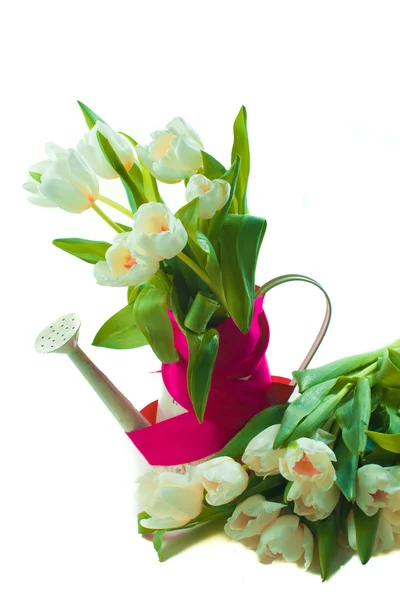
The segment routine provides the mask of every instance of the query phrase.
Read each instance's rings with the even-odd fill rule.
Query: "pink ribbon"
[[[294,388],[280,381],[274,382],[270,374],[266,358],[266,352],[269,341],[269,324],[262,308],[263,296],[255,300],[254,313],[250,329],[247,334],[243,334],[230,317],[217,327],[219,334],[219,349],[212,378],[205,416],[202,423],[198,422],[189,396],[186,379],[189,353],[186,338],[171,313],[170,316],[173,328],[175,346],[180,358],[179,363],[162,364],[162,377],[167,390],[177,403],[184,407],[188,412],[137,431],[127,433],[128,436],[151,465],[170,466],[193,462],[209,456],[221,450],[226,443],[256,414],[267,407],[287,400]]]

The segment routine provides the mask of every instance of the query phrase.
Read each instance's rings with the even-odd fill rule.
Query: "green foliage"
[[[90,108],[80,101],[78,101],[78,104],[82,112],[89,129],[92,129],[95,125],[97,121],[100,121],[104,123],[106,122],[93,111]]]
[[[336,417],[341,427],[343,440],[349,449],[354,454],[361,454],[365,452],[367,442],[367,438],[365,431],[368,427],[371,415],[371,392],[368,380],[365,378],[359,378],[357,382],[354,395],[347,403],[339,408],[336,412]]]
[[[218,179],[222,178],[226,171],[225,167],[217,160],[212,156],[205,151],[201,151],[202,156],[203,160],[203,166],[200,172],[206,177],[211,180]]]
[[[90,264],[95,264],[100,261],[104,261],[106,252],[110,246],[108,242],[89,240],[78,238],[65,238],[63,239],[57,239],[53,240],[53,245],[74,256]]]
[[[184,324],[186,328],[196,333],[204,333],[211,318],[219,306],[218,302],[217,302],[200,292],[196,296],[185,319]]]
[[[214,248],[218,248],[218,242],[221,230],[224,224],[225,219],[230,210],[235,193],[240,171],[240,157],[236,156],[235,160],[229,172],[223,177],[230,183],[230,191],[228,200],[225,205],[221,208],[209,222],[209,227],[208,236]]]
[[[97,132],[97,138],[100,146],[107,160],[111,166],[118,174],[124,186],[132,212],[136,211],[138,207],[147,202],[147,200],[143,192],[126,170],[112,146],[105,136],[104,136],[99,132]]]
[[[216,456],[229,456],[235,459],[240,459],[242,456],[246,447],[251,440],[264,430],[272,425],[280,423],[285,412],[289,404],[285,403],[269,407],[260,412],[251,419],[225,446]]]
[[[366,564],[372,556],[375,544],[377,531],[379,523],[380,514],[379,510],[374,516],[367,516],[355,503],[354,508],[354,517],[356,533],[357,549],[362,564]]]
[[[221,249],[221,266],[223,285],[230,314],[241,331],[246,334],[250,327],[253,314],[255,290],[255,273],[259,251],[266,229],[266,220],[248,215],[236,215],[228,214],[225,219],[220,235]]]
[[[174,342],[172,326],[167,313],[167,293],[161,289],[151,286],[145,286],[138,295],[134,303],[129,305],[133,307],[133,314],[134,320],[138,328],[146,339],[161,362],[166,363],[172,363],[178,361],[178,356],[174,347]]]
[[[160,562],[162,562],[162,554],[163,537],[166,531],[167,530],[158,530],[154,533],[153,538],[153,546],[157,553]]]
[[[337,528],[336,516],[333,514],[327,518],[317,523],[318,552],[322,579],[324,582],[329,577],[336,549],[338,533]]]
[[[400,433],[394,434],[387,434],[378,432],[370,431],[366,431],[367,435],[380,447],[388,451],[396,454],[400,454]]]
[[[334,450],[337,460],[335,467],[337,476],[336,483],[345,497],[349,502],[353,502],[355,500],[356,492],[356,476],[359,463],[359,455],[351,452],[340,436],[336,443]]]
[[[210,329],[202,334],[190,333],[187,329],[186,333],[189,349],[189,361],[187,375],[188,389],[198,421],[202,422],[205,413],[212,375],[218,351],[219,339],[218,331]]]
[[[29,174],[36,182],[41,183],[42,179],[42,174],[31,171],[29,171]]]
[[[116,349],[131,349],[141,347],[148,344],[147,340],[138,328],[135,322],[133,311],[133,305],[129,304],[107,320],[97,333],[92,343],[95,346]]]
[[[250,154],[247,127],[247,112],[244,106],[242,106],[235,120],[233,129],[234,137],[231,158],[232,164],[235,160],[236,156],[240,156],[241,162],[241,167],[235,195],[236,197],[236,204],[235,208],[237,213],[242,214],[248,213],[247,202],[247,188],[250,169]]]

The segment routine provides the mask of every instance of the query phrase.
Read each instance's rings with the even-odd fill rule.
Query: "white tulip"
[[[195,468],[204,488],[207,492],[206,497],[208,504],[215,506],[223,505],[228,503],[240,495],[247,488],[248,480],[248,475],[244,468],[230,457],[217,457],[200,464]]]
[[[164,204],[153,202],[141,205],[135,215],[131,237],[132,243],[139,253],[141,252],[155,260],[160,260],[172,258],[181,252],[187,243],[188,235],[181,221],[174,216]]]
[[[85,134],[83,139],[78,144],[77,149],[97,175],[104,179],[113,179],[118,177],[118,174],[109,163],[100,146],[97,136],[98,131],[107,139],[123,165],[128,172],[134,164],[134,154],[132,144],[122,135],[114,130],[106,124],[98,120],[93,128]]]
[[[307,438],[300,438],[289,445],[283,457],[279,461],[279,468],[282,475],[288,480],[294,482],[293,487],[293,493],[297,495],[301,488],[308,484],[312,484],[322,490],[329,490],[333,485],[336,478],[336,473],[331,461],[336,461],[336,457],[333,451],[323,442]]]
[[[150,529],[174,529],[181,528],[200,514],[203,507],[203,498],[204,494],[202,485],[195,476],[192,469],[185,473],[177,473],[166,471],[160,473],[150,472],[144,475],[137,480],[139,484],[138,499],[143,509],[150,517],[141,520],[141,525]]]
[[[285,455],[286,449],[282,449],[274,450],[273,447],[276,437],[280,428],[279,424],[270,426],[253,438],[247,446],[242,457],[243,463],[247,465],[259,476],[265,476],[279,473],[279,459]]]
[[[297,515],[306,516],[308,520],[313,521],[323,520],[331,514],[337,505],[340,495],[340,490],[334,483],[329,490],[322,489],[314,484],[309,484],[294,482],[291,486],[286,496],[287,501],[294,500],[294,511]]]
[[[98,262],[94,267],[94,275],[98,283],[101,285],[117,287],[134,286],[147,280],[155,274],[159,268],[159,262],[137,253],[131,246],[129,233],[121,233],[116,236],[111,247],[107,251],[105,256],[106,260]]]
[[[392,550],[396,548],[400,548],[400,513],[396,516],[393,512],[386,508],[380,511],[380,513],[373,554],[379,554],[383,552]],[[347,520],[348,540],[349,545],[353,550],[357,551],[357,544],[356,531],[354,517],[354,512],[352,509],[349,513]]]
[[[32,194],[27,198],[33,204],[46,207],[58,207],[68,212],[75,213],[80,213],[89,208],[99,196],[99,187],[96,175],[75,150],[64,148],[50,142],[46,146],[47,160],[32,166],[29,171],[40,175],[40,182],[32,178],[22,187]]]
[[[280,511],[286,505],[268,501],[261,495],[255,495],[248,498],[238,505],[232,515],[228,519],[224,529],[226,534],[233,539],[240,540],[260,535],[269,525],[279,517]]]
[[[202,143],[198,135],[184,119],[178,117],[168,123],[165,130],[152,133],[152,142],[148,145],[143,146],[137,145],[136,151],[141,162],[153,176],[165,183],[176,183],[196,173],[202,165],[202,158],[201,151],[203,147]]]
[[[397,481],[396,474],[396,470],[373,464],[362,466],[357,472],[356,483],[356,502],[359,507],[366,515],[371,516],[377,513],[380,508],[388,508],[392,509],[400,504],[400,477]]]
[[[256,552],[259,559],[263,562],[271,561],[277,558],[281,558],[288,562],[296,562],[303,558],[305,569],[308,569],[312,561],[313,555],[314,542],[313,537],[309,529],[304,525],[300,523],[299,517],[292,515],[284,515],[273,522],[261,535],[260,541]]]
[[[210,219],[225,205],[229,198],[230,190],[230,184],[222,179],[211,180],[200,174],[196,174],[191,177],[186,188],[185,196],[187,203],[199,197],[198,216],[202,219]]]

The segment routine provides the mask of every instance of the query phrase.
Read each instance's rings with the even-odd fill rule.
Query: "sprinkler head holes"
[[[78,333],[81,322],[80,318],[76,313],[71,313],[61,317],[50,324],[40,333],[35,342],[35,348],[39,353],[46,354],[54,352],[67,353],[73,352],[77,345]]]

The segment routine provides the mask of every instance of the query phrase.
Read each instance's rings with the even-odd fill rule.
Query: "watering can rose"
[[[30,168],[31,179],[23,185],[24,189],[31,193],[27,200],[36,205],[46,207],[58,207],[70,213],[80,213],[91,207],[93,203],[99,196],[99,187],[97,178],[94,172],[75,150],[63,148],[53,143],[47,143],[45,149],[49,159],[34,165]]]
[[[181,221],[175,217],[169,209],[164,204],[153,202],[141,205],[136,213],[131,234],[132,243],[139,253],[145,254],[155,260],[159,261],[165,259],[170,259],[180,253],[187,244],[188,235]]]
[[[136,151],[141,162],[155,178],[166,183],[176,183],[196,173],[202,165],[202,158],[201,151],[203,148],[200,138],[193,128],[181,117],[177,117],[168,123],[164,131],[156,131],[151,135],[152,139],[151,143],[145,146],[137,145]]]
[[[130,286],[137,285],[147,280],[155,274],[159,268],[159,262],[152,259],[138,254],[132,247],[129,233],[123,233],[116,236],[111,247],[107,251],[105,256],[106,260],[98,262],[94,267],[94,275],[98,283],[102,285],[117,287]]]
[[[78,144],[77,149],[98,176],[104,179],[113,179],[118,177],[117,173],[109,163],[102,150],[97,137],[97,132],[99,132],[107,139],[123,165],[128,172],[134,164],[134,154],[132,145],[126,138],[101,121],[97,121],[95,125],[89,132],[85,134],[83,140]]]

